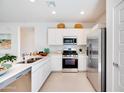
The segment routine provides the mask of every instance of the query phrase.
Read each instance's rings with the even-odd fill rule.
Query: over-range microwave
[[[63,44],[66,45],[77,45],[77,37],[73,37],[67,36],[68,37],[64,37],[63,40]]]

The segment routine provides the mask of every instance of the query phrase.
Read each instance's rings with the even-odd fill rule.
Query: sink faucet
[[[31,53],[23,53],[22,56],[23,60],[27,59],[26,58],[26,56],[31,56]]]
[[[24,52],[22,55],[23,60],[25,60],[25,58],[26,54]]]

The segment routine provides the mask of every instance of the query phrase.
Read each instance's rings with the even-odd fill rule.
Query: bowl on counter
[[[45,53],[39,53],[40,56],[47,56],[49,54],[47,53],[43,52]]]
[[[4,74],[9,70],[7,69],[0,68],[0,76]]]
[[[6,73],[12,66],[12,64],[2,64],[0,67],[0,76]]]

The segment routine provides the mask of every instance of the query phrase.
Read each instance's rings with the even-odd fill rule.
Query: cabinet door
[[[63,45],[63,29],[56,29],[55,31],[54,38],[55,36],[55,41],[56,45]]]
[[[48,29],[48,45],[56,45],[56,39],[55,38],[56,34],[54,30],[55,29]]]
[[[44,72],[45,74],[44,69],[45,66],[44,65],[47,65],[45,64],[43,65],[41,66],[34,72],[32,74],[32,90],[33,92],[37,92],[41,87],[43,84],[45,80],[44,79],[45,77]]]
[[[39,82],[38,78],[39,74],[38,71],[36,71],[32,73],[32,92],[37,92],[38,90],[39,85],[38,87],[39,84],[37,83]]]
[[[77,37],[78,29],[64,29],[63,32],[63,36],[68,36],[73,37]]]
[[[78,45],[86,45],[87,43],[87,34],[92,30],[90,29],[79,29],[78,36]]]
[[[43,65],[41,61],[41,65],[40,62],[38,65],[37,63],[38,68],[36,69],[36,65],[35,66],[34,70],[35,69],[37,70],[34,71],[32,68],[32,90],[33,92],[37,92],[41,87],[47,78],[51,71],[49,66],[51,65],[47,65],[50,63],[48,61],[50,60],[44,60],[45,62]]]
[[[84,42],[83,38],[84,40],[83,35],[83,29],[78,29],[77,34],[77,45],[83,45],[83,40]]]
[[[78,59],[78,70],[81,71],[86,71],[86,63],[87,57],[81,54],[79,54],[78,57],[79,61]]]
[[[62,69],[62,55],[52,55],[51,58],[51,62],[52,70],[55,71],[61,71]]]
[[[63,45],[63,30],[61,29],[48,29],[48,45]]]

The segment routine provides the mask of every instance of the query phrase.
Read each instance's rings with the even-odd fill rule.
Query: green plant
[[[51,52],[50,51],[50,49],[48,48],[44,48],[44,52],[47,53]]]
[[[14,62],[12,61],[16,60],[17,57],[13,55],[7,54],[4,55],[4,56],[0,58],[0,64],[6,63],[8,61]]]

